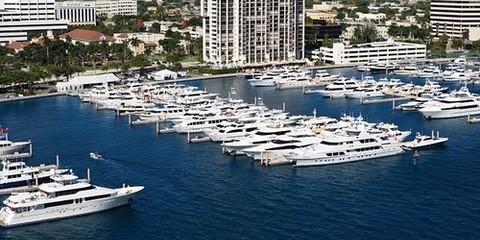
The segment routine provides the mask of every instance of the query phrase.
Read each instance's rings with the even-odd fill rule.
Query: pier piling
[[[59,156],[60,155],[56,155],[56,168],[58,171],[60,162]]]
[[[156,122],[156,130],[157,136],[160,132],[160,123],[158,122]]]
[[[91,169],[87,168],[87,180],[90,184],[91,177],[90,179],[90,170]]]

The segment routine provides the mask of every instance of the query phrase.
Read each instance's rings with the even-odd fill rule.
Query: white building
[[[113,17],[115,15],[133,15],[133,16],[137,15],[137,0],[97,0],[95,4],[96,4],[96,11],[97,15],[106,16],[109,18]]]
[[[63,2],[56,2],[55,5],[56,11],[56,15],[57,19],[68,20],[70,25],[96,25],[96,18],[95,1],[65,1]]]
[[[33,1],[29,0],[0,0],[0,44],[5,45],[10,42],[19,41],[27,41],[27,33],[34,32],[44,34],[49,30],[58,31],[67,29],[68,20],[57,20],[55,16],[55,0],[37,0]]]
[[[97,85],[103,85],[111,83],[117,83],[121,80],[112,73],[107,73],[109,74],[105,74],[86,76],[78,76],[73,78],[66,82],[56,82],[56,88],[58,92],[71,93],[81,93],[86,88],[91,87]]]
[[[450,37],[461,38],[463,32],[467,30],[472,31],[476,31],[475,28],[480,28],[480,4],[475,0],[450,1],[446,0],[432,0],[430,10],[430,23],[432,31],[432,36],[439,37],[445,34]]]
[[[224,1],[216,0],[203,0],[201,4],[201,14],[203,18],[204,39],[203,46],[203,60],[207,62],[225,64],[249,64],[283,62],[290,62],[304,58],[304,0],[254,0],[248,1],[228,0]]]
[[[373,14],[375,13],[363,13],[359,12],[357,13],[358,17],[358,21],[380,21],[386,19],[386,14],[384,13],[379,13]]]
[[[422,44],[405,43],[401,42],[395,42],[389,39],[389,40],[382,42],[376,42],[354,45],[345,45],[342,43],[334,43],[332,48],[321,47],[319,52],[323,56],[322,60],[329,63],[339,64],[356,63],[366,63],[370,61],[387,62],[392,62],[404,60],[422,59],[426,59],[426,45]]]

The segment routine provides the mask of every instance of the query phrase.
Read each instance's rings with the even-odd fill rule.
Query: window
[[[96,196],[88,197],[85,198],[85,201],[88,201],[98,199],[110,197],[110,194],[103,194],[105,195],[100,195]]]

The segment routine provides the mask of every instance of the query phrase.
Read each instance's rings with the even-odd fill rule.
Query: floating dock
[[[480,118],[478,117],[471,117],[469,114],[467,117],[467,122],[468,124],[475,123],[480,123]]]

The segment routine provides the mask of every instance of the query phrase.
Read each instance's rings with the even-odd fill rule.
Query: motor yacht
[[[359,87],[350,92],[345,93],[345,96],[348,98],[362,98],[364,99],[371,98],[382,97],[386,95],[376,86],[369,86],[367,87]]]
[[[14,142],[7,140],[0,140],[0,156],[8,155],[10,154],[19,153],[27,146],[31,144],[31,142],[30,141],[20,142]]]
[[[365,131],[358,135],[352,136],[348,136],[334,135],[326,137],[318,143],[308,147],[297,149],[284,155],[289,160],[295,163],[296,167],[315,166],[345,163],[397,155],[405,153],[398,142],[391,140],[384,134],[371,134]]]
[[[413,141],[407,142],[402,143],[402,147],[403,147],[407,149],[415,149],[431,147],[441,145],[448,141],[448,138],[444,137],[440,137],[438,132],[437,131],[437,136],[435,136],[433,130],[431,136],[427,135],[423,135],[418,132],[417,133],[414,140]]]
[[[344,98],[346,93],[353,92],[353,90],[359,87],[360,85],[359,81],[355,79],[340,78],[340,79],[333,82],[333,83],[326,86],[325,89],[321,90],[318,91],[319,94],[324,97],[335,98]]]
[[[29,192],[14,193],[2,202],[5,206],[0,210],[0,226],[5,227],[11,227],[15,226],[48,221],[94,213],[126,205],[130,204],[137,193],[143,189],[143,185],[134,187],[126,186],[114,189],[96,186],[91,184],[88,179],[78,179],[78,177],[72,174],[60,175],[51,176],[51,183],[39,184],[39,191]]]
[[[55,174],[63,174],[67,173],[70,169],[55,169],[58,167],[53,165],[48,166],[44,165],[36,166],[27,166],[25,162],[18,161],[16,162],[12,162],[7,160],[3,160],[2,165],[2,169],[0,173],[0,189],[6,189],[25,186],[31,185],[35,184],[35,180],[39,183],[44,183],[49,181],[51,176]]]
[[[468,88],[465,86],[460,89],[461,90],[451,92],[447,97],[435,99],[436,100],[425,102],[419,110],[425,118],[430,119],[438,119],[449,118],[464,117],[470,115],[476,115],[480,114],[480,101],[478,100],[478,96],[473,94],[469,92]]]

